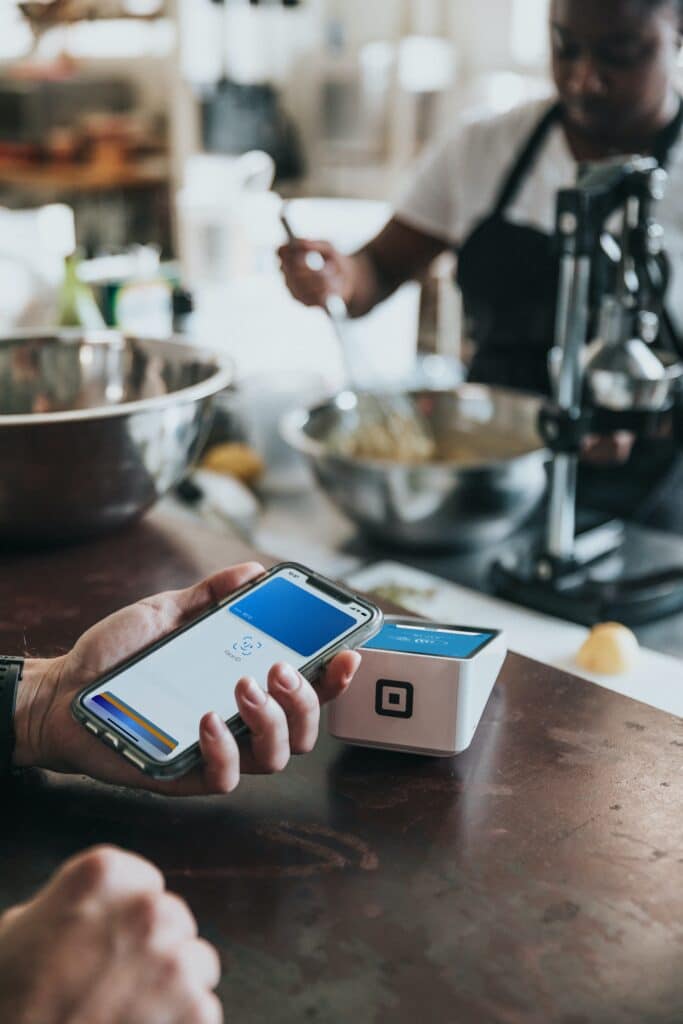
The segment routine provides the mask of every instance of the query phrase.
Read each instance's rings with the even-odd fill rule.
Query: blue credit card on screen
[[[400,623],[385,623],[380,632],[371,640],[364,644],[365,649],[459,659],[471,657],[496,636],[494,632],[471,631]]]
[[[329,602],[306,591],[290,581],[280,578],[274,578],[230,606],[229,612],[304,657],[309,657],[325,647],[357,625],[357,619],[333,606]]]

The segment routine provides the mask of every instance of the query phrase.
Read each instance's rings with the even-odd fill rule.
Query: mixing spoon
[[[418,448],[432,455],[434,448],[433,434],[429,426],[407,397],[395,394],[379,396],[358,387],[355,371],[350,358],[349,349],[345,336],[349,315],[346,303],[340,295],[332,293],[326,297],[324,307],[334,331],[342,359],[347,383],[355,391],[360,392],[359,398],[362,405],[359,410],[367,422],[375,421],[398,446],[405,438],[406,432],[412,431]],[[322,254],[316,251],[306,253],[305,263],[311,271],[321,272],[325,266],[325,260]],[[284,207],[279,217],[290,243],[295,244],[300,240],[292,228]]]

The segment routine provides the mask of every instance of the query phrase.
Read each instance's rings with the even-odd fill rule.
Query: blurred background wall
[[[406,168],[429,139],[445,130],[462,114],[500,109],[546,88],[546,0],[336,0],[247,3],[242,0],[36,0],[32,3],[0,0],[0,203],[13,207],[64,199],[75,207],[78,241],[90,253],[120,247],[132,239],[157,242],[169,254],[174,248],[174,195],[183,183],[188,158],[200,150],[234,155],[254,148],[270,151],[276,161],[279,190],[288,194],[389,198]]]

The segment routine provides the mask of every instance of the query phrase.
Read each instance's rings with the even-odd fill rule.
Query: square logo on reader
[[[413,685],[408,682],[402,682],[390,680],[378,680],[376,684],[375,705],[376,713],[381,716],[401,718],[411,718],[413,711]]]

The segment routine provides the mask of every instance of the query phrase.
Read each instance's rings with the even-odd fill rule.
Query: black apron
[[[504,217],[524,183],[552,127],[561,119],[561,107],[558,103],[548,110],[523,146],[502,185],[492,212],[479,223],[457,251],[458,261],[457,281],[462,293],[468,335],[477,345],[468,376],[468,380],[550,395],[548,353],[554,341],[556,308],[559,288],[560,261],[555,238],[535,228],[512,223]],[[579,503],[611,516],[617,515],[683,534],[683,457],[678,455],[672,442],[638,440],[629,461],[623,466],[594,467],[582,464],[579,476]],[[652,153],[663,167],[665,163],[683,128],[683,102],[675,119],[660,133]]]

